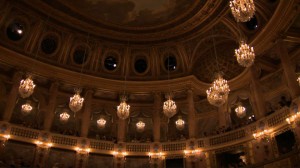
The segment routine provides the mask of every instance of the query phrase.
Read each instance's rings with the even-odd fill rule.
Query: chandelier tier
[[[19,88],[19,93],[22,98],[26,98],[32,95],[34,91],[35,86],[36,86],[31,78],[31,76],[29,76],[24,80],[25,79],[21,80]]]
[[[64,112],[59,115],[60,119],[61,122],[64,123],[65,123],[69,120],[70,116],[67,112]]]
[[[97,120],[97,124],[98,128],[102,129],[105,128],[106,122],[106,120],[102,117]]]
[[[216,80],[213,82],[211,87],[206,91],[207,95],[207,100],[208,98],[209,103],[215,106],[220,106],[224,104],[227,101],[229,92],[230,92],[229,86],[227,82],[227,80],[223,79],[221,75],[219,73]]]
[[[178,120],[174,123],[176,124],[176,128],[179,130],[183,130],[185,126],[185,121],[181,118],[183,117],[178,117]]]
[[[241,40],[239,49],[236,49],[235,51],[235,55],[237,59],[237,61],[241,66],[245,67],[249,67],[253,64],[255,57],[255,55],[253,47],[251,47],[243,41],[242,42]]]
[[[79,109],[80,111],[83,105],[84,99],[84,97],[83,99],[80,95],[81,91],[80,89],[75,89],[75,93],[71,98],[70,96],[69,108],[75,113],[79,111]]]
[[[32,107],[30,102],[28,100],[26,103],[21,106],[21,111],[23,115],[27,115],[32,111],[33,107]]]
[[[237,22],[246,22],[250,20],[254,15],[255,11],[255,5],[253,0],[231,0],[230,2],[230,6],[232,14]]]
[[[238,103],[237,107],[235,109],[236,115],[240,118],[242,118],[246,116],[246,108],[240,103]]]
[[[166,116],[169,118],[173,117],[177,112],[177,108],[176,103],[172,100],[170,95],[169,95],[167,100],[164,102],[163,107],[163,112],[165,115]]]
[[[142,121],[140,121],[136,123],[136,128],[138,132],[143,132],[145,128],[146,124]]]
[[[130,105],[129,105],[126,103],[127,97],[124,95],[120,97],[120,99],[121,101],[119,106],[117,106],[117,115],[120,119],[124,120],[128,118],[130,113]]]

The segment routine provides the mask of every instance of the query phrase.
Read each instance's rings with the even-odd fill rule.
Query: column
[[[154,106],[153,117],[152,115],[153,119],[153,138],[154,142],[160,142],[160,127],[161,123],[160,118],[160,113],[162,109],[162,100],[161,93],[157,93],[159,92],[155,93],[154,94]]]
[[[57,82],[53,82],[49,90],[50,95],[49,96],[48,107],[45,115],[44,122],[44,130],[46,131],[50,131],[52,126],[53,121],[55,116],[56,100],[58,93],[59,83]]]
[[[128,120],[127,119],[123,120],[119,118],[118,121],[118,128],[117,135],[118,143],[126,142],[125,141],[126,136],[125,138],[126,133],[127,125],[128,124],[126,124]]]
[[[227,100],[224,104],[218,107],[219,124],[219,127],[228,126],[229,126],[230,122],[229,124],[229,116],[228,116],[229,114],[227,112]]]
[[[192,139],[196,138],[196,117],[194,103],[193,94],[193,90],[191,89],[190,88],[187,92],[188,109],[188,126],[189,134],[189,138]]]
[[[90,124],[91,110],[92,103],[93,91],[91,90],[87,90],[86,95],[85,93],[84,105],[84,109],[82,117],[81,130],[81,135],[82,137],[86,137],[88,136],[88,132]]]
[[[37,167],[44,167],[47,165],[45,165],[49,155],[50,148],[46,147],[42,147],[38,146],[37,145],[34,159],[34,166]]]
[[[88,152],[77,152],[76,155],[76,159],[75,168],[83,168],[87,167],[87,165],[89,154]]]
[[[277,50],[279,54],[281,62],[281,66],[282,66],[284,72],[285,80],[289,89],[289,93],[290,93],[292,99],[293,99],[300,95],[300,88],[298,83],[297,82],[297,77],[292,65],[293,65],[290,59],[286,45],[285,45],[283,40],[282,39],[277,42]]]
[[[3,121],[9,122],[11,118],[15,105],[16,101],[18,97],[18,90],[20,83],[20,82],[22,78],[22,74],[20,72],[16,72],[13,77],[12,82],[13,80],[13,85],[9,94],[7,98],[7,101],[5,109],[2,117],[3,119]]]
[[[252,66],[251,68],[250,66],[251,76],[251,81],[250,85],[251,97],[252,97],[251,101],[254,106],[254,109],[256,110],[253,111],[256,119],[259,119],[265,116],[265,110],[266,112],[265,106],[265,102],[262,90],[260,86],[260,82],[256,75],[256,71],[254,66]]]

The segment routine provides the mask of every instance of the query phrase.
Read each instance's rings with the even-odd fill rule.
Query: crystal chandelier
[[[228,95],[230,91],[229,86],[227,82],[227,80],[223,79],[221,75],[219,73],[218,76],[212,84],[212,86],[206,91],[207,95],[207,98],[210,104],[217,106],[220,106],[225,103],[228,97]]]
[[[253,64],[255,57],[255,55],[253,47],[251,47],[243,41],[242,42],[241,40],[239,49],[236,49],[235,51],[235,55],[237,59],[237,61],[241,66],[245,67],[249,67]]]
[[[138,132],[143,132],[145,128],[146,124],[142,121],[140,121],[136,123],[136,128]]]
[[[67,112],[64,112],[59,115],[60,119],[61,122],[64,123],[65,123],[69,120],[70,116]]]
[[[231,0],[230,3],[230,5],[231,11],[234,17],[237,22],[246,22],[250,20],[253,16],[255,12],[255,5],[253,1],[254,0]]]
[[[172,100],[170,95],[169,94],[168,98],[164,103],[163,107],[163,111],[166,117],[167,116],[169,118],[173,117],[177,112],[177,107],[174,101]]]
[[[98,128],[103,129],[104,128],[106,124],[106,120],[102,117],[97,120],[97,124]]]
[[[237,108],[236,106],[235,110],[236,114],[239,118],[242,118],[246,116],[246,108],[243,106],[242,105],[239,101]]]
[[[119,106],[117,106],[117,114],[120,119],[124,120],[128,118],[129,117],[130,109],[130,104],[129,106],[126,102],[127,98],[124,94],[120,99],[121,101]]]
[[[33,107],[31,105],[29,101],[26,102],[26,103],[21,106],[21,111],[23,115],[27,115],[32,111]]]
[[[174,123],[176,124],[176,128],[179,130],[183,130],[185,125],[185,121],[181,118],[183,117],[178,117],[178,120]]]
[[[31,80],[31,76],[28,76],[25,80],[21,80],[19,88],[19,93],[22,98],[26,98],[32,95],[34,91],[35,85],[32,79]]]
[[[79,109],[80,111],[83,105],[84,99],[85,98],[81,98],[80,94],[81,90],[80,89],[76,89],[75,92],[75,93],[71,98],[70,96],[69,108],[75,113],[79,111]]]

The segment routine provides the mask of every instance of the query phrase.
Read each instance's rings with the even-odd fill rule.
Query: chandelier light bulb
[[[255,5],[253,0],[231,0],[229,5],[231,9],[232,14],[237,22],[246,22],[250,20],[254,15],[255,11]]]
[[[242,105],[240,102],[237,107],[235,109],[236,115],[240,118],[242,118],[246,116],[246,108],[243,106]]]
[[[31,105],[29,101],[26,102],[26,103],[21,106],[21,111],[23,115],[27,115],[32,111],[33,107]]]
[[[25,79],[21,80],[19,88],[19,93],[22,98],[27,98],[33,94],[35,86],[36,86],[31,78],[31,76],[28,77],[24,80]]]
[[[220,106],[224,104],[227,101],[229,92],[230,92],[229,86],[227,82],[227,80],[223,79],[221,75],[218,75],[217,79],[213,82],[210,88],[206,91],[207,95],[207,100],[208,98],[209,103],[215,106]]]
[[[178,130],[183,130],[185,126],[185,122],[180,116],[176,122],[175,121],[176,127]]]
[[[166,117],[167,116],[169,118],[173,117],[177,112],[177,108],[176,104],[171,98],[171,96],[169,96],[169,97],[164,103],[163,107],[163,111]]]
[[[67,112],[64,112],[59,115],[60,119],[61,122],[64,123],[65,123],[69,120],[70,116]]]
[[[140,121],[136,123],[136,127],[138,132],[143,132],[145,128],[146,124],[142,121]]]
[[[126,102],[127,99],[126,96],[123,95],[121,98],[121,101],[119,106],[117,106],[117,115],[120,119],[124,120],[128,118],[130,113],[130,104],[129,106]]]
[[[74,95],[71,98],[70,96],[69,108],[75,113],[79,111],[79,109],[80,111],[83,105],[84,99],[85,98],[81,98],[80,94],[80,90],[76,90]]]
[[[102,129],[105,128],[106,122],[106,120],[105,119],[101,117],[101,118],[97,120],[97,124],[98,128]]]
[[[242,66],[245,67],[249,67],[253,64],[255,57],[255,55],[253,47],[251,47],[243,41],[242,42],[241,40],[239,49],[236,49],[235,52],[235,57],[237,58],[237,62]]]

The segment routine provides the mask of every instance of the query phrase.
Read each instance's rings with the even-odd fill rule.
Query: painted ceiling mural
[[[158,25],[165,23],[174,19],[182,15],[193,6],[196,1],[190,0],[71,0],[68,1],[64,0],[60,0],[60,3],[62,3],[66,6],[84,16],[90,18],[94,20],[106,22],[113,24],[132,27],[146,27]]]

